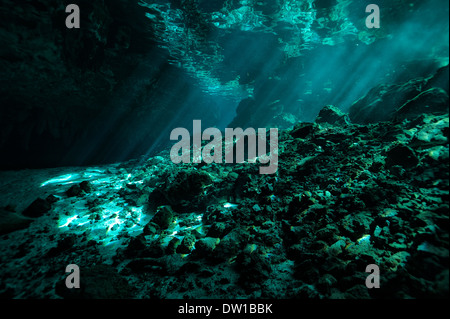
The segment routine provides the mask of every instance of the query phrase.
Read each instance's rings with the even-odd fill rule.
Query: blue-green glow
[[[59,177],[48,180],[46,182],[42,183],[40,187],[43,187],[50,184],[65,184],[74,183],[70,180],[72,180],[79,177],[79,174],[67,174],[65,175],[59,176]]]
[[[226,203],[222,206],[225,208],[235,208],[239,205],[230,203]]]
[[[78,215],[74,215],[76,216],[68,217],[67,218],[63,224],[60,224],[59,228],[65,227],[72,223],[72,221],[76,220],[78,217]]]

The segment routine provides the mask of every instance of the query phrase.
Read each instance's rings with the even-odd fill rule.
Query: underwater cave
[[[371,299],[446,299],[449,295],[449,3],[439,0],[358,1],[354,0],[73,0],[0,0],[0,298],[5,299],[118,299],[184,300],[173,312],[186,313],[211,309],[184,305],[186,300],[208,299],[215,300]],[[261,163],[277,164],[262,174]],[[71,3],[80,10],[66,10]]]

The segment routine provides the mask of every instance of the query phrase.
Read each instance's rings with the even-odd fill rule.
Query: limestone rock
[[[343,112],[338,108],[334,106],[330,105],[328,105],[321,109],[321,110],[315,121],[317,123],[326,123],[340,125],[349,124],[350,120],[347,114]]]

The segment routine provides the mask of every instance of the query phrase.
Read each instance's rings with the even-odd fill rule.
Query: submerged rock
[[[427,78],[417,78],[406,82],[402,84],[381,84],[372,89],[363,97],[352,104],[349,111],[349,115],[352,122],[363,124],[374,123],[396,119],[415,118],[417,115],[430,113],[441,114],[448,113],[448,103],[449,99],[448,90],[448,66],[437,71],[435,75]],[[445,79],[445,72],[447,72],[447,79]]]
[[[153,217],[151,221],[153,223],[157,225],[162,229],[166,229],[170,227],[173,222],[175,217],[172,208],[169,206],[161,206]]]
[[[295,138],[300,138],[304,139],[316,129],[316,125],[313,123],[298,123],[300,124],[296,124],[290,133],[291,136]]]
[[[177,246],[176,252],[182,254],[189,254],[192,250],[194,248],[196,241],[196,237],[191,234],[186,234],[178,247]]]
[[[36,218],[42,216],[51,210],[51,204],[46,200],[39,198],[38,198],[30,204],[22,213],[24,216],[29,217]]]
[[[73,185],[66,191],[66,195],[69,197],[76,197],[80,196],[84,194],[90,193],[93,189],[93,188],[92,184],[88,181],[84,181],[77,184]]]
[[[331,105],[328,105],[321,109],[315,121],[317,123],[327,123],[331,124],[340,125],[349,124],[350,120],[348,114],[344,113],[340,109],[336,107]]]
[[[443,114],[448,112],[449,104],[449,98],[448,93],[444,90],[440,88],[432,88],[422,92],[412,99],[408,101],[397,109],[394,113],[393,118],[400,120],[407,118],[413,118],[419,115],[426,113]]]
[[[187,206],[195,206],[200,204],[203,206],[207,204],[205,202],[206,198],[201,195],[204,188],[212,183],[211,177],[205,172],[192,169],[188,169],[186,170],[177,170],[171,173],[164,182],[150,195],[149,202],[153,205],[152,201],[157,200],[158,203],[165,205],[169,204],[179,212],[185,212]]]
[[[195,244],[195,250],[194,252],[196,256],[202,257],[211,256],[217,245],[220,242],[220,238],[206,237],[198,240]]]
[[[419,160],[416,155],[414,151],[409,147],[404,145],[397,145],[392,148],[387,152],[386,165],[389,168],[393,166],[397,165],[401,166],[405,168],[413,168],[419,164]]]

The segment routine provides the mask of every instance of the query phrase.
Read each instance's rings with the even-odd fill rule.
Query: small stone
[[[151,221],[163,229],[167,229],[172,224],[174,220],[174,216],[172,208],[169,206],[161,206],[153,217]]]
[[[191,234],[187,234],[183,239],[178,247],[177,246],[176,252],[179,253],[183,254],[187,254],[191,252],[195,245],[196,240],[194,236]]]
[[[215,273],[214,271],[208,268],[204,269],[202,269],[199,274],[200,277],[204,278],[208,278],[214,275]],[[197,284],[198,286],[201,282],[199,279]]]
[[[239,174],[235,172],[231,172],[226,176],[232,180],[236,180],[239,176]]]
[[[377,225],[374,231],[374,236],[376,237],[380,236],[381,232],[382,232],[382,228]]]
[[[327,243],[331,243],[336,239],[338,231],[337,229],[331,226],[328,226],[320,229],[316,232],[316,236],[318,240],[322,240],[326,242]]]
[[[392,269],[390,270],[396,271],[398,266],[404,266],[410,256],[410,255],[408,252],[404,251],[400,251],[398,252],[386,259],[386,264]]]
[[[437,247],[428,242],[423,242],[417,247],[417,251],[419,251],[426,252],[426,253],[438,256],[442,258],[448,258],[449,254],[449,250],[447,248],[441,247]]]
[[[158,233],[160,228],[156,223],[150,221],[150,222],[145,225],[143,229],[143,233],[146,235],[152,235]]]
[[[344,240],[340,239],[328,248],[328,254],[332,256],[336,256],[340,254],[345,246],[346,246],[346,242]]]
[[[257,212],[261,211],[261,209],[259,205],[257,204],[256,204],[252,207],[255,212]]]
[[[72,186],[66,191],[66,195],[69,197],[73,197],[80,196],[82,194],[82,190],[78,184]]]
[[[181,241],[176,237],[174,237],[168,244],[166,249],[166,253],[168,254],[172,254],[176,252],[178,246],[180,245]]]
[[[126,184],[126,187],[132,190],[136,190],[137,189],[137,185],[133,183],[130,183]]]
[[[219,238],[207,237],[200,239],[196,242],[195,246],[196,250],[195,248],[197,254],[208,254],[212,252],[216,247],[220,240]]]
[[[429,148],[428,154],[432,159],[437,161],[440,159],[444,160],[448,160],[449,156],[449,149],[443,146],[437,146],[430,149]]]

